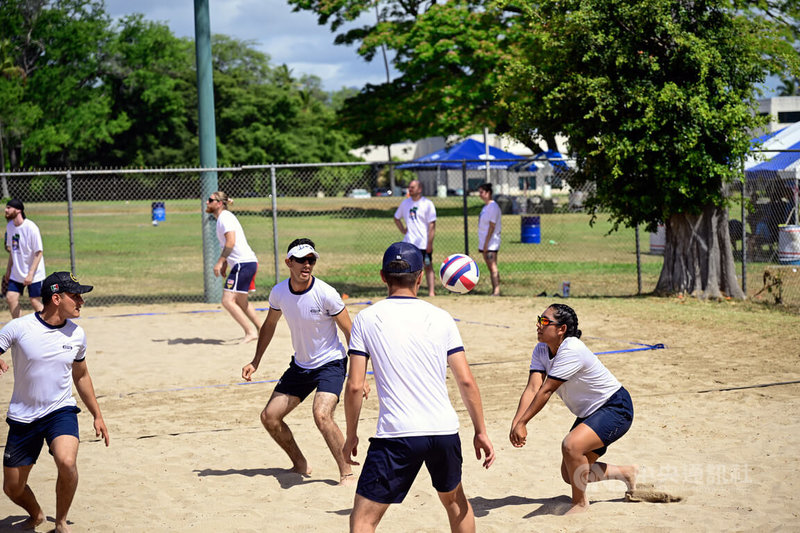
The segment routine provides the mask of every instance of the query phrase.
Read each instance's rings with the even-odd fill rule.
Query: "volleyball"
[[[469,256],[461,254],[454,254],[447,257],[442,264],[439,273],[441,281],[444,287],[450,291],[462,294],[469,292],[476,286],[479,280],[480,273],[477,264]]]

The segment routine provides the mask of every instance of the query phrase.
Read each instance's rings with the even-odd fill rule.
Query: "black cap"
[[[23,203],[19,200],[15,198],[11,198],[7,203],[7,207],[8,206],[21,210],[19,211],[24,211],[24,207]]]
[[[43,280],[41,292],[42,299],[46,302],[50,300],[53,294],[64,293],[71,293],[80,294],[92,291],[94,286],[86,285],[81,285],[72,273],[63,271],[52,273]]]
[[[387,273],[411,273],[423,270],[423,259],[422,254],[416,246],[405,242],[395,242],[385,252],[383,258],[383,271]],[[410,266],[402,269],[390,269],[390,264],[394,261],[404,261]]]

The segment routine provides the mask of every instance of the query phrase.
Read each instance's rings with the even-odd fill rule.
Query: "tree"
[[[348,22],[377,9],[376,23],[349,29],[336,36],[336,44],[360,44],[357,52],[370,62],[383,46],[394,53],[393,66],[401,75],[390,82],[374,85],[369,83],[355,96],[346,100],[341,113],[342,123],[370,144],[389,144],[407,139],[438,135],[469,134],[487,127],[498,133],[509,132],[508,110],[494,93],[502,76],[529,36],[530,29],[518,24],[518,9],[501,7],[486,0],[453,0],[443,3],[415,0],[388,0],[378,3],[366,0],[343,0],[336,2],[319,2],[315,0],[288,0],[296,9],[316,12],[320,25],[329,24],[335,32]],[[538,153],[541,136],[534,130],[518,139]],[[553,137],[545,139],[551,148],[555,145]]]
[[[571,152],[577,156],[578,172],[572,186],[594,183],[597,192],[588,204],[596,217],[602,208],[616,225],[645,225],[652,230],[663,220],[667,239],[662,270],[656,293],[687,293],[709,298],[744,297],[736,279],[727,221],[728,186],[741,180],[740,162],[750,148],[749,131],[764,121],[754,113],[757,86],[763,83],[767,73],[798,66],[789,41],[783,38],[774,22],[742,10],[746,7],[722,0],[541,0],[536,6],[520,4],[527,24],[538,29],[503,90],[518,132],[534,128],[568,136]],[[527,99],[515,103],[515,94],[527,94]]]

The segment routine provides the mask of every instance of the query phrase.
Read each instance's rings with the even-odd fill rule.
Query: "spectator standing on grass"
[[[41,311],[43,307],[41,295],[42,281],[45,277],[45,267],[41,234],[37,225],[25,216],[23,203],[17,199],[10,199],[5,208],[5,217],[7,221],[5,246],[9,252],[6,272],[3,279],[3,285],[7,285],[6,296],[12,318],[18,318],[21,313],[20,298],[26,287],[34,311]]]
[[[447,367],[451,370],[474,429],[473,445],[477,459],[484,455],[483,466],[488,469],[495,460],[495,453],[487,432],[479,390],[466,359],[463,343],[453,318],[445,311],[416,298],[422,280],[423,260],[420,250],[410,243],[393,243],[385,252],[380,273],[388,288],[388,298],[361,311],[355,318],[350,339],[350,367],[345,394],[345,410],[347,425],[344,455],[351,464],[359,464],[349,458],[357,456],[359,418],[368,360],[372,362],[380,408],[376,436],[371,439],[357,487],[350,523],[352,532],[374,531],[390,504],[402,502],[424,462],[447,514],[452,531],[475,531],[474,513],[462,487],[462,458],[458,416],[449,399],[446,383]]]
[[[618,466],[597,461],[607,451],[607,447],[623,436],[631,428],[634,412],[631,397],[627,391],[598,358],[580,339],[581,333],[576,312],[565,304],[552,304],[537,319],[537,334],[539,342],[533,351],[528,382],[520,398],[517,410],[511,424],[510,439],[513,446],[519,448],[526,444],[528,423],[546,404],[555,391],[569,410],[577,417],[570,431],[561,443],[561,478],[572,487],[572,505],[567,514],[585,511],[589,506],[586,490],[588,483],[607,480],[618,480],[624,482],[629,492],[635,489],[638,468],[634,465]]]
[[[82,401],[93,417],[95,434],[109,446],[109,435],[100,410],[85,359],[86,341],[84,330],[71,320],[79,318],[83,299],[81,295],[92,290],[93,286],[83,285],[70,272],[56,272],[45,278],[42,290],[43,310],[11,321],[0,330],[0,354],[12,349],[14,386],[7,415],[9,428],[3,459],[3,487],[6,495],[30,515],[21,525],[21,529],[33,529],[45,520],[45,515],[27,481],[45,440],[57,466],[55,532],[69,532],[67,515],[77,489],[78,477],[76,462],[79,445],[79,432],[77,414],[80,410],[72,393],[72,382]],[[8,370],[8,365],[0,358],[0,376]]]
[[[351,467],[341,454],[344,438],[333,416],[345,378],[347,362],[346,351],[338,337],[336,326],[343,332],[348,343],[350,338],[351,322],[348,312],[338,292],[331,286],[311,274],[319,256],[311,239],[301,238],[290,243],[285,261],[290,273],[289,277],[273,287],[269,297],[269,312],[261,328],[253,360],[242,368],[242,376],[246,381],[250,381],[271,341],[280,317],[285,314],[290,331],[294,352],[289,367],[279,381],[261,415],[262,425],[292,460],[292,471],[302,475],[310,475],[312,471],[284,418],[315,390],[312,409],[314,420],[337,463],[341,486],[354,483]],[[369,390],[367,385],[364,390],[365,397]]]
[[[411,244],[418,248],[422,254],[424,262],[424,269],[427,282],[429,296],[434,296],[435,279],[432,264],[433,243],[435,235],[436,211],[433,202],[423,195],[423,188],[419,180],[414,180],[409,184],[408,191],[409,196],[401,202],[394,215],[394,221],[399,230],[404,236],[403,241]]]
[[[222,305],[243,329],[246,334],[240,343],[252,342],[258,338],[259,322],[254,308],[248,299],[248,294],[255,291],[255,279],[258,267],[257,257],[249,245],[242,227],[237,218],[226,208],[234,201],[221,191],[216,191],[207,200],[206,212],[212,214],[216,219],[216,232],[222,251],[214,269],[215,276],[226,276],[227,267],[231,267],[223,289]]]
[[[490,273],[492,288],[492,296],[500,296],[500,282],[497,258],[501,241],[502,212],[499,206],[493,199],[493,188],[491,183],[483,183],[478,188],[479,196],[485,204],[480,213],[478,224],[478,250],[482,254]]]

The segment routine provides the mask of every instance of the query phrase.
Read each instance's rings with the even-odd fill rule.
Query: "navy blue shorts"
[[[326,392],[334,394],[339,398],[342,390],[346,374],[347,358],[338,359],[327,363],[316,369],[304,369],[295,363],[293,356],[289,367],[284,373],[275,387],[275,392],[296,396],[302,401],[315,389],[319,392]]]
[[[23,423],[6,419],[9,428],[3,460],[3,466],[8,467],[20,467],[35,464],[42,449],[42,444],[46,441],[49,447],[55,438],[64,435],[71,435],[79,439],[79,432],[77,414],[81,410],[75,406],[68,406],[56,410],[41,418],[29,423]]]
[[[418,249],[422,255],[423,259],[424,266],[429,267],[431,267],[432,263],[432,258],[433,252],[428,252],[424,249],[419,249],[418,247]]]
[[[623,436],[631,427],[634,415],[632,400],[627,390],[623,386],[610,397],[607,402],[586,418],[577,418],[571,429],[582,423],[590,427],[600,438],[605,446],[592,451],[599,456],[605,455],[608,446]]]
[[[28,293],[30,298],[41,298],[42,281],[29,284],[28,287]],[[22,283],[9,279],[8,284],[8,292],[15,292],[23,294],[26,286]]]
[[[461,442],[458,434],[450,435],[421,436],[397,438],[370,438],[370,446],[358,482],[356,493],[372,501],[386,504],[401,503],[407,494],[423,463],[431,476],[433,487],[439,492],[449,492],[457,488],[461,481],[462,465]]]
[[[224,289],[238,293],[246,293],[255,291],[255,279],[258,266],[257,262],[237,263],[231,270],[226,280]]]

